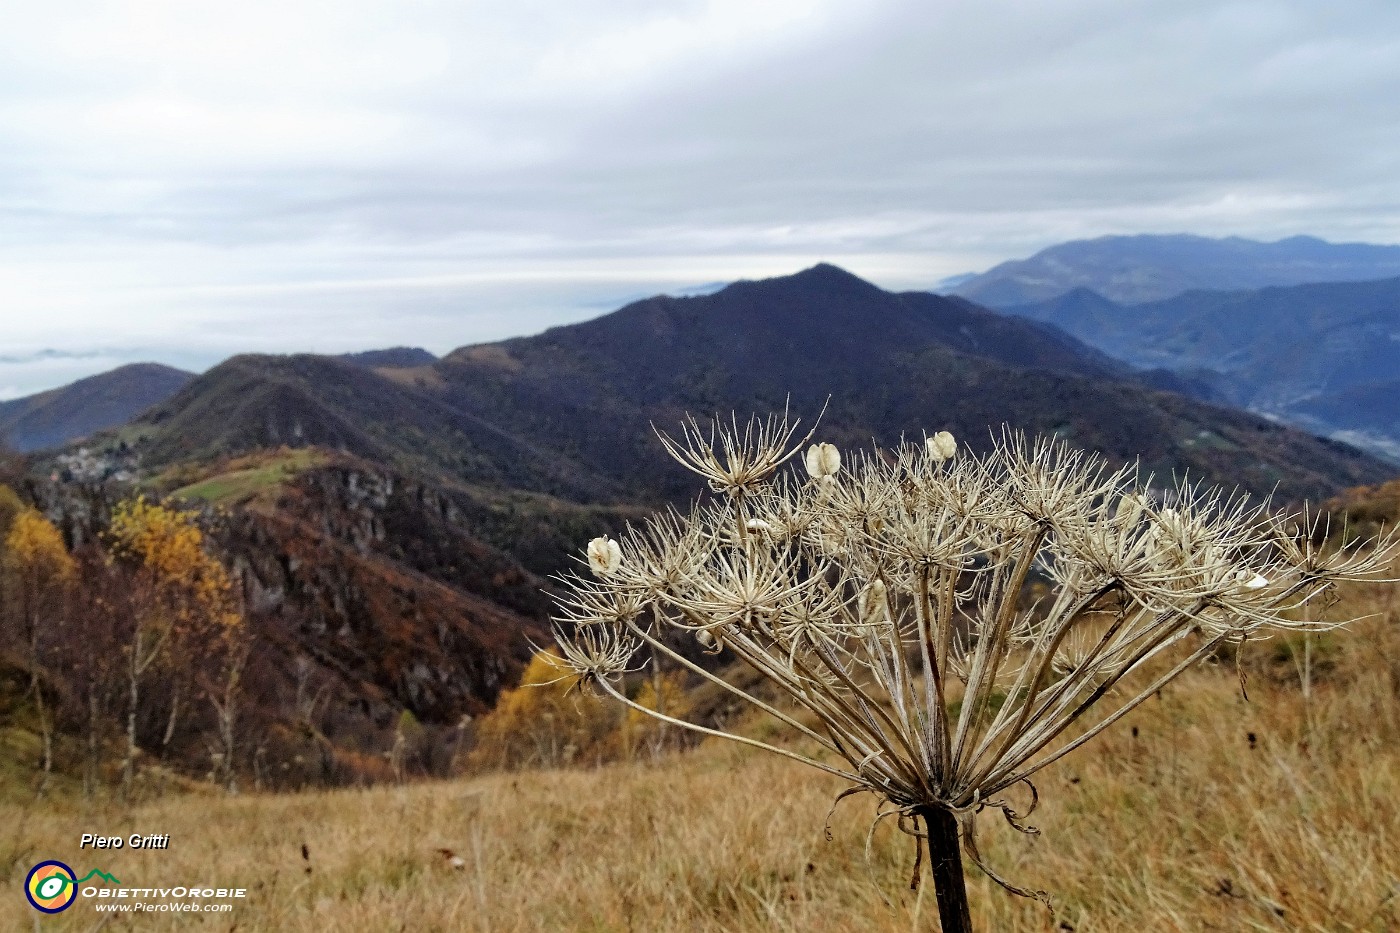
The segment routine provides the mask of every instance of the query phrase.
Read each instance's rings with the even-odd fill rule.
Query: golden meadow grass
[[[772,756],[711,742],[690,753],[593,769],[505,773],[441,783],[280,796],[172,795],[125,812],[62,802],[0,807],[0,925],[30,930],[32,919],[20,890],[24,870],[40,858],[61,858],[81,872],[102,866],[129,885],[203,883],[245,885],[250,897],[230,914],[150,918],[105,928],[265,931],[514,930],[899,931],[934,928],[932,886],[910,892],[910,840],[888,826],[876,833],[868,863],[863,848],[874,806],[861,798],[841,804],[826,840],[821,821],[840,781]],[[967,877],[977,929],[1026,931],[1389,930],[1400,928],[1400,619],[1394,596],[1374,587],[1352,597],[1344,611],[1382,614],[1319,645],[1316,689],[1305,704],[1283,641],[1248,646],[1249,700],[1245,701],[1233,665],[1207,666],[1188,673],[1099,739],[1044,772],[1036,839],[986,820],[984,855],[1016,882],[1053,890],[1057,914],[1005,892],[972,868]],[[112,833],[169,832],[167,852],[79,853],[78,834],[87,829]],[[101,917],[83,903],[41,924],[44,930],[90,930]],[[457,871],[437,849],[449,848],[466,863]]]

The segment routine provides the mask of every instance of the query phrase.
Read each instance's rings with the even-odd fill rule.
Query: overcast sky
[[[1400,242],[1400,4],[1393,1],[1208,3],[1185,0],[878,1],[424,0],[0,2],[0,398],[24,394],[136,358],[202,368],[236,351],[340,351],[411,343],[438,352],[596,315],[645,294],[835,262],[887,288],[921,287],[1068,239],[1113,233],[1166,232]]]

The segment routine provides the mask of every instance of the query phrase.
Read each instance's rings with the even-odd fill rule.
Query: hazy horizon
[[[824,259],[890,289],[920,288],[1064,241],[1115,234],[1178,233],[1274,240],[1305,233],[1337,242],[1400,243],[1400,7],[1374,1],[1327,9],[1304,3],[1154,2],[1125,7],[1096,0],[928,4],[889,0],[864,4],[674,0],[641,6],[606,0],[497,8],[450,2],[226,5],[129,1],[16,9],[0,39],[0,302],[7,330],[0,348],[0,397],[23,395],[140,358],[200,369],[235,352],[344,352],[406,343],[440,351],[590,317],[643,295],[719,281],[790,273]]]
[[[399,347],[419,347],[440,356],[466,345],[535,334],[554,326],[580,322],[610,313],[636,301],[660,295],[707,294],[736,281],[791,275],[820,262],[837,265],[889,291],[953,289],[962,280],[1009,260],[1027,257],[1007,255],[977,270],[954,274],[934,283],[890,282],[862,274],[845,264],[818,258],[793,267],[701,283],[695,282],[660,284],[648,291],[642,281],[622,282],[606,278],[541,277],[520,281],[516,297],[551,297],[556,304],[530,315],[502,315],[499,321],[502,331],[454,341],[446,330],[442,332],[446,339],[416,341],[392,337],[396,331],[387,330],[379,343],[353,344],[340,334],[309,345],[268,346],[263,343],[240,348],[233,339],[226,351],[204,352],[176,347],[114,347],[69,351],[48,347],[26,355],[0,354],[0,372],[26,376],[7,385],[0,381],[0,402],[42,392],[131,363],[158,363],[200,373],[234,355],[245,353],[295,354],[309,353],[334,355]],[[375,283],[390,291],[402,283]],[[28,389],[12,383],[30,382]]]

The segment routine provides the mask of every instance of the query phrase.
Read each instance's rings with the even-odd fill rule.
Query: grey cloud
[[[15,365],[21,365],[62,360],[79,361],[113,357],[113,353],[109,351],[89,350],[68,351],[49,349],[45,349],[34,352],[17,354],[0,354],[0,364]]]
[[[88,33],[78,53],[62,22],[36,19],[32,41],[0,41],[0,308],[16,308],[26,347],[69,347],[76,338],[215,357],[242,349],[347,349],[416,342],[436,351],[580,318],[643,294],[838,260],[892,288],[924,285],[1068,238],[1125,231],[1400,241],[1400,10],[1394,3],[1014,1],[739,6],[717,23],[713,4],[545,3],[511,16],[444,2],[406,7],[360,0],[296,46],[294,30],[318,26],[308,7],[290,12],[285,36],[217,41],[219,20],[193,37],[209,45],[210,65],[157,34],[122,28],[120,4],[104,10],[111,48]],[[163,66],[188,79],[188,100],[166,101],[153,74]]]

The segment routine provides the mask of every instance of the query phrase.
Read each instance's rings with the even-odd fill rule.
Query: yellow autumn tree
[[[621,724],[619,743],[623,756],[629,760],[641,752],[656,756],[682,737],[677,731],[655,717],[635,708],[628,708]],[[673,671],[659,676],[654,674],[642,683],[634,700],[638,707],[676,718],[683,718],[691,712],[691,702],[686,690],[682,673]]]
[[[105,538],[112,559],[127,570],[131,580],[126,655],[128,694],[127,746],[123,767],[123,787],[129,791],[138,751],[136,730],[143,678],[153,665],[177,645],[190,656],[240,643],[243,623],[230,579],[222,565],[206,551],[204,535],[196,523],[194,512],[178,510],[140,497],[120,503],[114,510]],[[180,679],[176,677],[165,741],[170,740],[179,706]],[[177,669],[190,670],[194,657],[183,657]],[[237,671],[230,676],[236,688]]]
[[[41,796],[46,792],[52,771],[53,749],[53,718],[46,699],[43,672],[48,653],[56,643],[66,615],[69,593],[75,577],[75,565],[57,528],[35,509],[24,507],[10,517],[0,553],[0,583],[3,587],[5,615],[17,642],[24,645],[30,674],[29,692],[34,704],[42,742],[42,780],[39,791]]]
[[[0,571],[3,571],[9,533],[15,520],[27,507],[10,486],[0,484]],[[14,599],[9,590],[10,581],[5,573],[0,572],[0,623],[11,623],[13,614],[11,609]],[[17,633],[13,633],[12,641],[22,640]]]
[[[6,485],[0,484],[0,546],[2,546],[5,539],[14,520],[26,507],[12,488]]]
[[[519,687],[502,691],[493,710],[481,719],[477,731],[477,744],[469,759],[473,766],[488,768],[549,767],[566,764],[606,750],[618,721],[616,710],[589,692],[578,689],[578,677],[547,652],[539,652],[534,655],[523,673]]]

